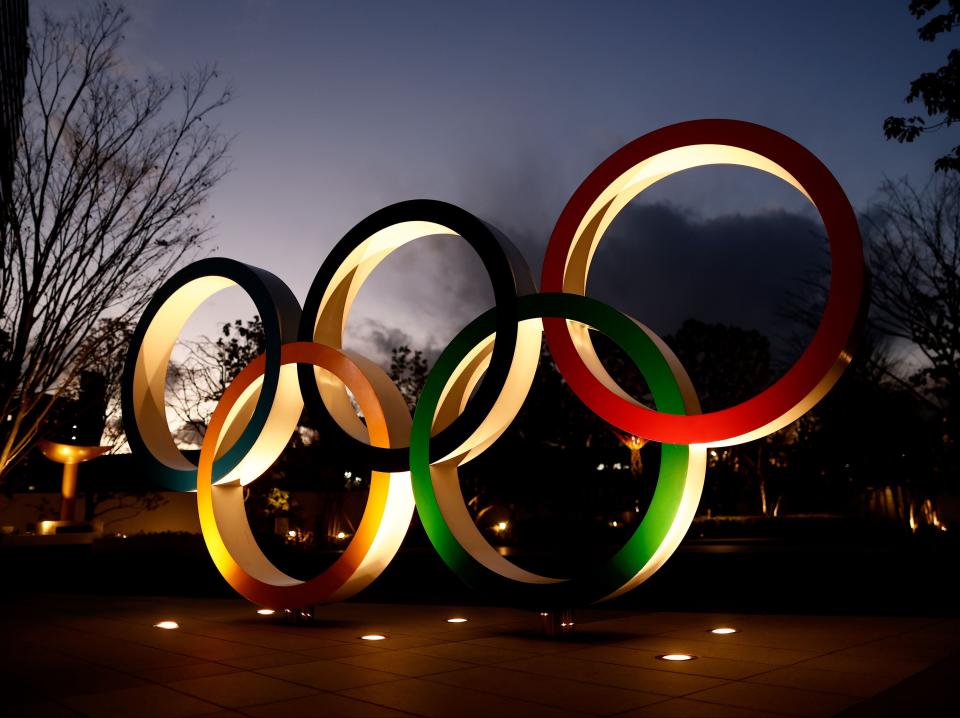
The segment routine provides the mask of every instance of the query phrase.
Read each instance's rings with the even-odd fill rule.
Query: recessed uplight
[[[369,634],[359,637],[363,640],[370,641],[376,641],[385,640],[386,636],[379,634]]]
[[[697,657],[689,654],[684,654],[677,653],[673,654],[666,654],[657,656],[658,659],[668,661],[677,662],[693,660]]]
[[[461,617],[456,617],[447,619],[448,624],[449,623],[464,623],[468,621],[468,619]]]
[[[176,622],[171,620],[165,620],[153,625],[155,626],[153,627],[167,630],[171,630],[178,629],[180,625]]]
[[[730,627],[719,627],[711,630],[710,629],[710,633],[717,635],[727,635],[737,633],[738,629]]]
[[[267,616],[272,615],[275,613],[275,609],[264,608],[262,608],[257,610],[257,614]]]

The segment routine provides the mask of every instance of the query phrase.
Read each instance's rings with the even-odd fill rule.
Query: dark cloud
[[[381,321],[369,318],[362,321],[355,334],[356,341],[369,344],[378,358],[382,356],[389,357],[393,348],[411,344],[413,340],[409,334],[395,327],[389,327]]]
[[[421,238],[396,250],[369,276],[358,294],[347,325],[345,346],[360,352],[385,366],[389,364],[390,349],[404,344],[422,351],[431,363],[458,331],[493,304],[492,290],[479,258],[467,244],[457,237],[438,236]]]
[[[667,204],[629,206],[614,222],[596,253],[587,292],[627,312],[663,335],[674,332],[687,317],[707,322],[730,324],[759,331],[770,338],[776,351],[785,351],[784,341],[804,329],[782,316],[795,295],[804,294],[804,280],[824,266],[828,259],[822,225],[809,215],[782,211],[726,215],[700,220],[692,212]]]
[[[805,335],[810,330],[783,316],[790,303],[805,292],[804,279],[821,270],[828,260],[822,225],[809,215],[784,211],[726,215],[704,219],[678,206],[662,203],[628,206],[615,221],[597,250],[589,278],[588,293],[630,314],[662,335],[672,334],[688,318],[758,330],[771,340],[774,357],[781,364],[795,359],[797,335]],[[489,284],[475,253],[448,237],[428,239],[401,249],[390,270],[370,282],[377,285],[376,301],[349,331],[354,347],[380,361],[388,360],[391,347],[407,344],[434,358],[458,330],[493,303]],[[546,242],[541,231],[511,228],[508,233],[528,258],[542,257]]]
[[[828,262],[822,226],[812,207],[798,205],[795,190],[763,173],[745,168],[705,168],[693,173],[681,173],[650,189],[621,212],[609,229],[595,255],[587,293],[625,311],[663,335],[672,334],[688,318],[758,330],[770,338],[777,363],[792,361],[798,346],[796,337],[809,331],[782,316],[793,295],[804,293],[803,280]],[[406,343],[435,356],[462,327],[493,303],[489,283],[477,256],[466,244],[448,236],[422,239],[397,251],[369,280],[377,287],[375,298],[351,332],[357,342],[388,358],[390,346]],[[514,150],[499,157],[476,157],[471,170],[445,197],[501,229],[517,245],[538,280],[547,243],[554,224],[585,166],[596,160],[577,157],[573,166],[534,138],[515,138],[506,144]],[[604,156],[609,152],[597,148],[589,155]]]

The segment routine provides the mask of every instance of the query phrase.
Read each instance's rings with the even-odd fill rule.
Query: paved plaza
[[[580,611],[574,637],[558,641],[542,635],[537,614],[506,608],[344,603],[319,608],[313,623],[297,626],[275,616],[260,616],[250,604],[238,599],[52,596],[7,598],[3,603],[0,682],[4,715],[169,718],[184,716],[331,717],[394,716],[545,716],[867,716],[921,714],[936,708],[955,715],[960,703],[951,690],[960,673],[960,623],[959,619],[708,614],[704,613],[636,613],[599,609]],[[674,653],[693,654],[694,660],[670,663],[657,657]],[[153,626],[162,620],[176,621],[180,628],[166,631]],[[733,626],[738,633],[713,636],[711,628]],[[379,642],[361,639],[372,633],[387,637]]]

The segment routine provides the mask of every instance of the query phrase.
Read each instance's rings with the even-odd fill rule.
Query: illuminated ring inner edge
[[[584,294],[590,262],[605,230],[624,206],[644,189],[676,172],[709,164],[738,164],[770,173],[791,184],[814,204],[823,219],[831,249],[832,277],[827,305],[814,338],[793,367],[771,387],[739,405],[716,412],[685,416],[647,409],[630,397],[604,370],[585,331],[563,320],[544,320],[545,335],[558,366],[574,392],[602,418],[621,429],[657,441],[721,446],[737,444],[766,436],[798,419],[826,394],[849,363],[851,346],[865,315],[867,283],[857,220],[842,189],[829,171],[813,154],[791,139],[768,128],[737,120],[696,120],[661,128],[626,145],[608,158],[581,184],[562,211],[546,252],[542,276],[542,291],[561,291]]]
[[[494,439],[485,429],[490,411],[500,401],[504,385],[522,357],[518,344],[517,295],[536,292],[535,281],[520,252],[499,230],[457,206],[434,200],[413,200],[388,206],[369,216],[352,228],[325,259],[308,292],[299,329],[299,341],[314,341],[339,348],[350,307],[366,277],[395,249],[422,236],[442,234],[463,239],[477,254],[492,284],[497,314],[497,340],[488,374],[484,376],[474,396],[461,412],[453,412],[446,423],[435,425],[435,437],[431,455],[434,460],[447,460]],[[365,430],[353,412],[342,387],[304,365],[299,370],[302,395],[313,419],[326,429],[339,427],[346,449],[362,464],[381,470],[399,471],[408,469],[408,441],[401,439],[390,448],[374,447],[365,442]],[[382,369],[368,361],[361,366],[371,381],[389,381]],[[350,355],[356,361],[363,361],[361,357]]]
[[[482,536],[465,507],[456,474],[456,462],[429,465],[430,427],[444,402],[457,399],[443,392],[470,368],[465,360],[495,332],[492,309],[471,323],[453,339],[437,361],[428,378],[415,413],[410,452],[411,477],[419,516],[430,540],[446,564],[469,584],[487,588],[519,601],[541,605],[606,600],[630,590],[651,576],[676,548],[691,523],[701,496],[706,463],[706,448],[663,444],[660,471],[651,506],[627,543],[610,560],[574,579],[553,579],[522,570],[498,554]],[[700,410],[685,374],[676,362],[668,361],[651,331],[614,309],[592,299],[572,294],[539,294],[519,299],[521,323],[539,325],[539,317],[552,316],[585,323],[599,330],[618,343],[636,364],[653,392],[656,406],[679,412]]]
[[[363,516],[355,534],[343,554],[321,574],[307,581],[300,581],[277,569],[261,551],[252,533],[245,513],[242,485],[237,481],[212,485],[213,460],[223,429],[237,403],[242,402],[244,396],[256,391],[265,366],[265,357],[261,355],[239,373],[226,390],[212,417],[203,442],[198,468],[197,498],[201,529],[208,551],[221,574],[236,591],[251,601],[274,609],[291,608],[343,600],[361,590],[375,580],[394,557],[408,529],[414,508],[409,472],[385,473],[372,471],[370,492]],[[333,373],[351,389],[366,417],[371,439],[376,445],[387,446],[395,436],[407,436],[411,417],[404,422],[388,418],[381,409],[386,399],[349,358],[338,350],[320,344],[299,342],[282,345],[281,373],[287,373],[294,383],[284,399],[299,411],[304,406],[296,386],[296,363],[311,363]],[[269,451],[262,459],[272,464],[280,452]]]
[[[174,274],[160,289],[148,305],[137,324],[125,362],[121,394],[123,425],[132,451],[152,479],[167,489],[192,492],[196,487],[197,469],[179,450],[173,440],[166,419],[165,398],[166,374],[171,352],[182,327],[200,304],[214,294],[229,287],[239,286],[253,301],[264,326],[266,357],[265,379],[262,389],[237,408],[236,415],[229,423],[229,434],[216,460],[214,475],[216,481],[231,480],[241,476],[245,484],[270,467],[253,460],[252,450],[296,425],[277,406],[276,398],[287,392],[287,386],[281,387],[280,356],[282,343],[294,340],[300,313],[299,304],[287,286],[278,278],[266,271],[231,259],[209,258],[195,262]]]

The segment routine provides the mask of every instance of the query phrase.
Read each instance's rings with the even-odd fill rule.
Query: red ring
[[[741,443],[756,437],[759,430],[767,434],[792,422],[833,386],[850,359],[849,349],[865,313],[866,273],[857,219],[839,183],[814,155],[792,139],[768,128],[742,121],[709,119],[671,125],[638,138],[612,155],[591,173],[573,195],[559,217],[545,255],[542,277],[542,292],[563,292],[565,267],[577,229],[595,200],[618,178],[644,160],[671,149],[700,144],[724,145],[751,151],[775,162],[792,175],[808,194],[822,217],[831,250],[831,283],[826,308],[813,339],[796,363],[771,387],[752,398],[727,409],[699,415],[669,415],[635,405],[607,389],[587,367],[574,345],[564,319],[544,319],[545,335],[557,366],[574,392],[599,416],[624,430],[659,442],[695,444]]]

